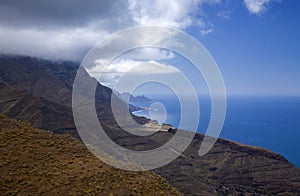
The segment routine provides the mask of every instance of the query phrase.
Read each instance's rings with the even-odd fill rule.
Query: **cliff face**
[[[163,167],[155,170],[156,173],[164,177],[171,184],[183,193],[192,195],[201,194],[205,195],[219,193],[224,195],[229,194],[249,193],[254,195],[269,194],[300,194],[300,171],[282,156],[264,149],[244,145],[220,139],[216,143],[211,151],[203,157],[198,157],[198,152],[203,136],[198,133],[188,149],[174,161]],[[36,127],[62,133],[69,133],[77,135],[72,116],[71,103],[72,86],[78,65],[70,62],[53,62],[27,57],[1,56],[0,61],[0,113],[15,118],[29,121]],[[163,144],[171,138],[176,130],[172,129],[167,132],[158,132],[148,137],[137,137],[122,130],[114,120],[110,107],[111,90],[98,83],[95,100],[98,117],[110,138],[123,147],[136,150],[146,150],[155,148]],[[133,116],[135,120],[142,124],[149,123],[147,119]],[[120,113],[129,109],[120,101]]]

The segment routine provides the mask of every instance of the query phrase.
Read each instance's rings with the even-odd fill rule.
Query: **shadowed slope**
[[[0,111],[1,113],[13,118],[25,120],[31,122],[33,126],[48,130],[58,131],[69,130],[75,130],[75,127],[73,119],[71,110],[69,107],[58,104],[37,96],[31,95],[16,89],[3,82],[0,82]]]
[[[203,136],[197,133],[192,143],[186,151],[174,161],[163,167],[155,170],[156,173],[164,177],[171,184],[183,193],[194,195],[200,194],[205,195],[219,193],[223,195],[231,194],[235,195],[244,194],[261,195],[288,194],[297,195],[300,191],[300,170],[290,163],[282,156],[264,149],[248,146],[225,140],[219,139],[209,153],[202,157],[198,157],[198,152]],[[23,66],[28,66],[31,73],[36,71],[43,72],[43,78],[39,77],[39,74],[33,74],[37,77],[33,80],[29,79],[27,74],[11,71],[15,70],[13,57],[8,58],[11,58],[9,66],[5,66],[0,63],[0,76],[5,82],[2,83],[6,89],[0,92],[0,109],[2,113],[11,110],[17,103],[29,103],[24,105],[25,109],[28,105],[35,106],[23,113],[19,106],[14,109],[19,114],[25,114],[27,120],[34,124],[36,119],[42,118],[47,119],[47,126],[52,125],[54,126],[69,127],[68,121],[59,121],[58,117],[62,114],[71,115],[71,108],[69,107],[71,100],[68,94],[70,94],[76,71],[76,66],[74,67],[68,62],[55,62],[40,60],[30,60],[32,57],[21,57]],[[110,107],[110,103],[111,89],[98,84],[95,101],[98,114],[100,120],[108,134],[114,141],[120,145],[129,149],[140,150],[146,150],[155,148],[163,144],[171,138],[176,130],[170,130],[170,132],[159,132],[148,137],[140,137],[134,136],[122,130],[114,120]],[[44,91],[35,89],[34,84],[28,81],[35,81],[40,84],[43,81],[51,81],[47,77],[48,72],[53,80],[57,81],[54,86],[49,85]],[[61,90],[60,87],[68,90],[67,96],[61,96],[62,100],[57,96],[47,97],[48,93],[60,94]],[[24,95],[28,97],[30,93],[39,92],[40,98],[33,103],[29,102],[36,99],[37,93],[32,97],[23,100]],[[44,111],[40,108],[46,108],[54,114],[51,118],[42,112],[36,114],[35,112]],[[35,70],[33,62],[42,62],[44,68]],[[145,123],[149,121],[144,118],[133,117],[139,122]],[[125,111],[127,108],[120,102],[120,112]],[[22,81],[33,85],[25,86],[24,89],[15,89],[23,87]],[[1,57],[5,59],[0,62],[6,62],[8,57]],[[10,79],[18,77],[17,86],[15,80]],[[10,115],[16,118],[19,116]],[[42,103],[36,105],[35,102]],[[91,81],[96,79],[90,78]],[[67,100],[66,104],[63,103]]]
[[[180,191],[184,193],[193,195],[201,193],[206,196],[207,192],[212,193],[220,193],[221,195],[247,193],[255,195],[270,195],[281,194],[285,195],[289,194],[296,195],[300,192],[300,169],[287,161],[283,156],[265,149],[261,148],[244,145],[226,140],[218,139],[216,143],[209,153],[202,157],[197,156],[203,136],[198,133],[192,143],[183,154],[174,161],[163,167],[154,171],[165,178]],[[172,136],[165,135],[159,137],[167,138]]]

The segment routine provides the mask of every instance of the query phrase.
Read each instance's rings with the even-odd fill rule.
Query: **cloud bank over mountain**
[[[99,1],[95,0],[84,2],[77,0],[46,1],[46,0],[37,1],[31,0],[26,1],[14,0],[0,2],[0,53],[7,53],[31,55],[50,58],[81,60],[84,54],[94,45],[106,37],[111,33],[125,28],[144,25],[156,25],[163,26],[185,30],[192,26],[197,26],[199,33],[205,35],[213,32],[213,25],[210,21],[206,21],[202,18],[204,6],[220,6],[223,2],[220,0],[198,0],[176,1],[178,0],[164,1],[130,0],[126,1],[118,0],[114,1],[106,0]],[[261,2],[246,0],[245,4],[250,12],[254,13],[258,13],[265,9],[268,0],[261,1]]]
[[[119,0],[115,1],[106,0],[102,1],[93,0],[88,2],[64,0],[60,1],[30,1],[2,1],[0,4],[0,52],[5,53],[12,53],[41,56],[51,58],[76,59],[81,58],[84,53],[99,41],[103,39],[111,33],[129,27],[144,25],[161,25],[175,28],[184,29],[192,24],[192,16],[199,6],[200,1],[172,1],[167,3],[163,1],[155,1],[150,3],[149,1],[137,1],[131,0],[127,2]]]

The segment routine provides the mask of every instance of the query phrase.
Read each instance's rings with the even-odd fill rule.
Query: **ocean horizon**
[[[248,145],[261,147],[271,150],[284,156],[287,160],[295,165],[299,168],[300,166],[300,147],[299,143],[300,139],[300,101],[299,97],[270,96],[229,96],[227,99],[227,108],[225,121],[219,137],[225,139]],[[180,118],[181,112],[179,101],[176,97],[172,96],[167,97],[149,96],[153,101],[147,102],[135,102],[130,104],[142,107],[150,107],[151,104],[155,102],[160,102],[165,106],[167,113],[165,122],[159,122],[173,125],[175,127],[179,127]],[[198,129],[196,131],[203,134],[205,133],[210,119],[211,106],[210,97],[200,97],[199,99],[200,117]],[[140,110],[133,112],[133,114],[146,117],[155,120],[159,120],[160,111],[157,108],[155,117],[158,119],[151,117],[148,110]],[[180,127],[182,129],[191,130],[187,124],[185,127]]]

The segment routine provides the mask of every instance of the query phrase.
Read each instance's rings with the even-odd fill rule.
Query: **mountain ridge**
[[[192,142],[182,155],[172,162],[165,166],[154,170],[158,174],[165,178],[172,185],[184,194],[189,195],[201,194],[204,195],[211,194],[232,195],[247,194],[257,195],[280,194],[291,194],[295,195],[300,192],[300,170],[290,163],[282,156],[276,153],[261,148],[248,146],[222,139],[218,139],[216,143],[209,153],[202,157],[198,157],[198,150],[204,135],[196,134]],[[35,65],[30,62],[37,62],[30,59],[32,57],[19,57],[23,60],[16,60],[20,65],[15,66],[13,62],[15,57],[11,57],[10,66],[3,65],[6,61],[0,58],[0,75],[3,85],[8,85],[11,89],[23,90],[26,95],[36,91],[35,97],[41,97],[49,101],[60,98],[51,96],[48,100],[46,89],[34,89],[38,86],[33,86],[33,89],[27,89],[31,86],[21,89],[24,85],[15,85],[14,77],[19,76],[19,82],[25,76],[24,80],[33,81],[40,83],[49,72],[57,87],[50,86],[50,92],[55,91],[58,86],[68,89],[64,95],[69,95],[71,91],[71,83],[74,81],[76,66],[71,69],[63,68],[65,66],[63,62],[58,63],[47,61],[46,65],[39,65],[41,72],[45,71],[40,78],[38,74],[33,75],[37,77],[33,80],[23,74],[17,75],[20,72],[13,72],[20,66],[29,66],[28,70],[32,72],[38,71],[34,69]],[[168,131],[160,131],[150,136],[144,137],[137,137],[126,132],[120,128],[113,118],[113,115],[110,108],[110,102],[111,90],[98,83],[96,95],[96,105],[99,119],[110,138],[118,144],[129,149],[138,150],[146,150],[155,148],[165,143],[170,140],[176,131],[176,129],[172,129]],[[54,100],[58,104],[63,106],[67,110],[71,111],[71,101],[70,96],[66,96],[59,100]],[[148,119],[132,116],[136,121],[142,124],[149,122]],[[12,94],[10,96],[0,89],[0,98],[7,96],[9,100],[15,97]],[[129,109],[120,101],[120,113]],[[0,105],[0,113],[4,111],[1,108],[7,107],[7,102]],[[29,117],[29,122],[34,123]],[[33,115],[29,111],[28,116]],[[47,119],[54,122],[52,118]],[[49,63],[53,66],[49,68]],[[45,94],[37,94],[45,92]],[[68,103],[63,103],[67,100]],[[96,80],[92,78],[90,80]]]

